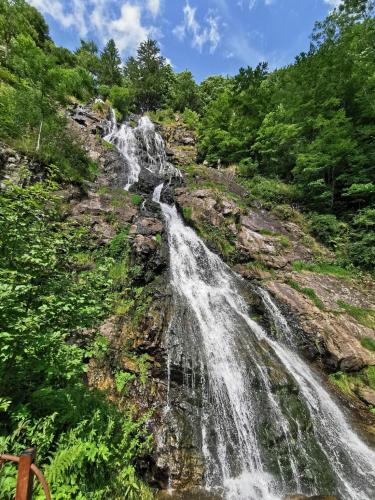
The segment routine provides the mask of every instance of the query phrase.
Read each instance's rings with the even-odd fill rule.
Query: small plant
[[[112,281],[112,285],[113,289],[120,289],[126,285],[128,281],[129,269],[127,260],[123,260],[115,263],[111,268],[109,272],[109,276]]]
[[[140,195],[136,194],[132,194],[131,196],[131,200],[134,205],[139,206],[141,205],[143,201],[143,197]]]
[[[110,255],[116,258],[120,257],[120,256],[125,254],[128,250],[128,241],[129,227],[125,227],[127,228],[122,229],[111,241],[109,245],[110,249]]]
[[[105,150],[110,151],[116,150],[115,149],[115,148],[114,144],[111,143],[103,139],[102,142],[102,146],[103,146]]]
[[[142,386],[145,386],[147,382],[148,374],[150,366],[149,359],[150,361],[150,357],[148,354],[144,354],[138,358],[137,359],[137,363],[139,371],[139,376]]]
[[[183,207],[182,212],[183,212],[183,216],[186,221],[191,221],[192,217],[192,208],[190,207]]]
[[[135,375],[125,371],[120,371],[115,374],[115,381],[116,389],[119,393],[123,393],[126,394],[127,392],[127,384],[132,381],[136,378]]]
[[[369,386],[374,390],[375,390],[375,366],[370,366],[365,369],[365,373],[367,380]]]
[[[336,373],[329,375],[329,380],[335,385],[345,394],[351,394],[352,392],[349,376],[345,373],[341,372],[336,372]]]
[[[290,246],[290,241],[288,237],[284,235],[279,235],[277,237],[280,243],[283,248],[289,248]]]
[[[155,239],[158,244],[160,245],[162,242],[162,237],[160,233],[159,233],[155,235]]]

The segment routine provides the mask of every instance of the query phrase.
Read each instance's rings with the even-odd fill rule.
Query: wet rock
[[[317,352],[329,370],[357,371],[369,365],[375,365],[375,354],[363,348],[360,342],[361,338],[367,336],[373,337],[374,333],[371,329],[359,324],[352,318],[344,313],[340,315],[330,313],[317,308],[311,300],[285,283],[273,282],[267,282],[266,287],[277,299],[281,303],[286,305],[297,320],[306,338],[311,346],[324,346],[324,352]]]
[[[370,406],[374,406],[375,408],[375,391],[370,388],[366,387],[359,387],[357,390],[357,394],[360,399],[368,405]]]

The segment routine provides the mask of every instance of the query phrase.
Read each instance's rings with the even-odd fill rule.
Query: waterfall
[[[280,499],[289,494],[321,495],[333,494],[342,499],[367,500],[375,497],[375,453],[352,431],[345,415],[325,388],[319,377],[293,349],[293,334],[281,312],[268,294],[263,289],[259,292],[276,329],[281,333],[277,340],[250,317],[249,307],[243,297],[244,282],[228,268],[217,255],[211,252],[193,230],[186,226],[175,208],[159,201],[163,186],[159,185],[155,190],[153,200],[159,202],[167,223],[170,252],[170,270],[174,301],[174,315],[169,329],[168,350],[168,373],[183,367],[183,386],[174,398],[184,397],[189,401],[190,415],[193,421],[190,429],[200,446],[205,468],[204,480],[206,489],[227,499],[258,500]],[[177,406],[173,400],[173,395],[169,390],[167,413],[171,423]]]
[[[143,116],[139,119],[136,127],[132,127],[129,123],[118,124],[114,110],[112,109],[107,135],[103,138],[108,142],[114,144],[124,159],[127,171],[127,182],[123,189],[127,190],[139,180],[139,176],[143,168],[156,175],[161,178],[174,177],[181,177],[181,172],[168,162],[164,142],[160,134],[156,131],[155,126],[147,116]]]
[[[295,350],[298,340],[276,304],[265,290],[257,291],[274,326],[270,331],[256,321],[246,299],[250,288],[216,255],[209,250],[193,229],[185,225],[176,208],[160,201],[163,188],[161,183],[154,190],[153,201],[159,203],[167,225],[170,256],[170,279],[173,292],[174,308],[166,339],[168,355],[167,369],[168,381],[162,440],[174,455],[174,463],[185,464],[176,449],[196,450],[198,455],[187,461],[188,467],[203,463],[203,487],[214,495],[229,500],[279,500],[290,494],[317,495],[334,495],[343,500],[369,500],[375,497],[375,454],[351,428],[348,418],[324,386],[324,381]],[[117,146],[124,158],[128,174],[126,190],[137,181],[143,168],[164,179],[178,172],[167,160],[163,141],[148,118],[142,117],[135,128],[127,124],[118,125],[113,119],[106,139]],[[169,484],[172,489],[178,474],[173,471],[171,460]]]

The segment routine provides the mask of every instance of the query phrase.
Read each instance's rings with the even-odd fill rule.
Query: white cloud
[[[49,15],[55,19],[65,28],[76,28],[81,36],[83,37],[87,35],[88,31],[87,25],[85,21],[83,2],[79,0],[73,0],[68,4],[67,9],[64,6],[63,2],[59,0],[29,0],[29,3],[40,11],[43,15]]]
[[[151,36],[161,36],[160,31],[154,26],[146,24],[143,19],[143,15],[155,17],[160,13],[162,0],[29,0],[29,3],[46,15],[50,16],[64,28],[75,28],[82,38],[93,37],[102,44],[106,43],[112,37],[122,54],[127,55],[135,53],[139,43]]]
[[[221,39],[219,24],[219,19],[212,14],[208,14],[205,19],[205,25],[203,26],[196,18],[196,8],[190,6],[189,2],[187,2],[183,10],[184,20],[182,24],[175,27],[173,32],[181,41],[184,40],[187,35],[191,35],[191,43],[193,47],[198,49],[201,52],[203,48],[206,44],[209,45],[209,49],[210,53],[214,53]]]
[[[269,6],[275,3],[276,0],[238,0],[238,4],[241,8],[246,7],[248,7],[251,11],[260,1],[262,2],[266,5]]]
[[[344,0],[324,0],[324,2],[334,8],[339,6],[342,2]]]
[[[110,22],[108,26],[108,36],[111,36],[115,41],[117,46],[122,53],[126,51],[133,52],[141,42],[149,37],[153,29],[142,25],[141,18],[141,7],[126,3],[122,5],[120,17]]]
[[[147,8],[150,13],[155,17],[159,14],[161,6],[161,0],[147,0],[146,5]]]

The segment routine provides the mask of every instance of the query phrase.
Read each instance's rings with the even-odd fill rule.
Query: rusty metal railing
[[[5,454],[0,454],[0,467],[7,461],[13,462],[18,464],[18,470],[16,492],[15,500],[32,500],[33,492],[33,485],[34,475],[35,475],[43,488],[46,500],[51,500],[51,497],[48,485],[43,475],[34,463],[36,455],[35,449],[31,448],[24,451],[20,456],[16,456]]]

